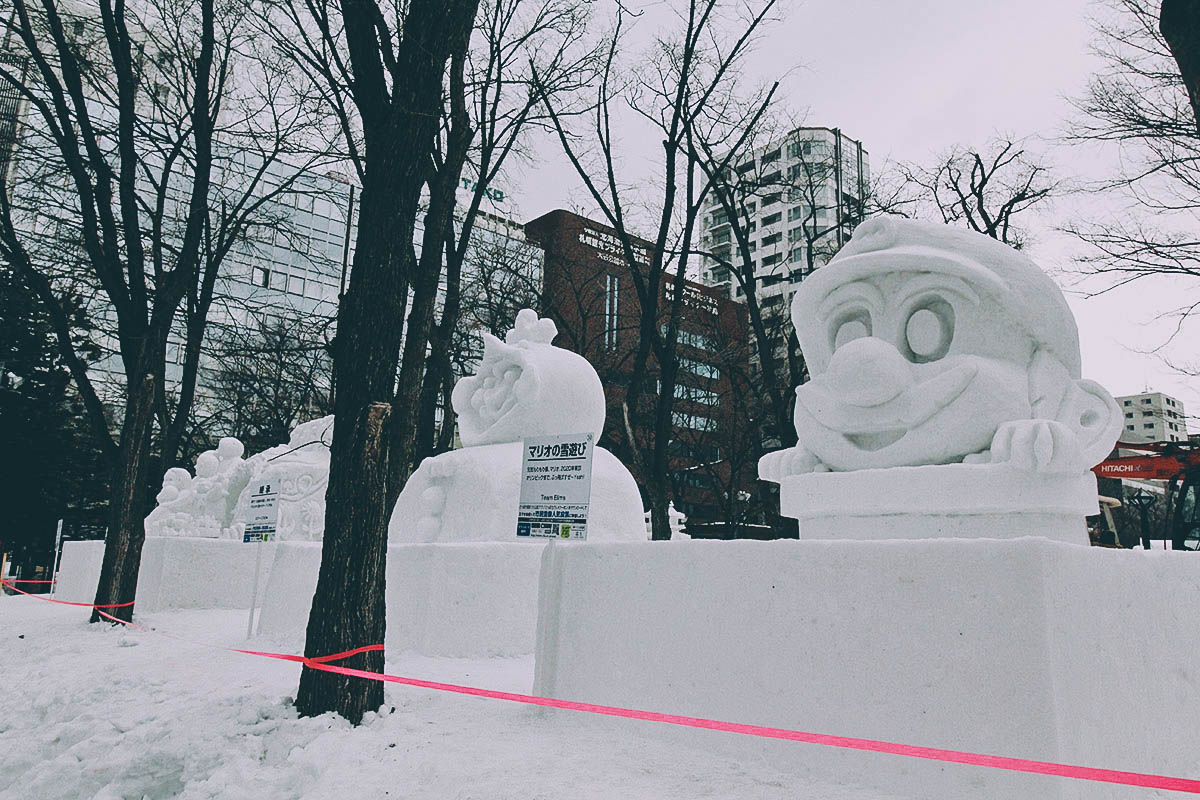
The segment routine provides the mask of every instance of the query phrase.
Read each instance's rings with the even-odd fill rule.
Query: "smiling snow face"
[[[999,431],[1015,421],[1051,421],[1038,446],[1055,450],[1055,467],[1086,468],[1082,461],[1108,452],[1119,420],[1114,402],[1100,386],[1079,379],[1079,349],[1075,323],[1057,287],[1027,258],[1001,243],[973,233],[911,221],[877,220],[863,224],[840,255],[801,284],[793,301],[792,316],[813,380],[797,389],[795,424],[801,447],[819,463],[835,471],[993,460],[991,449]]]
[[[464,445],[471,446],[519,441],[528,436],[559,434],[592,433],[599,437],[604,424],[605,404],[602,385],[593,367],[581,356],[550,344],[556,332],[552,321],[538,318],[532,310],[524,309],[518,315],[516,325],[503,341],[484,332],[484,355],[475,375],[459,380],[452,394],[452,404],[458,416],[460,435]]]

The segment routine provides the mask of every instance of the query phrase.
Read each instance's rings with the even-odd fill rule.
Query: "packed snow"
[[[173,639],[166,632],[199,642],[241,647],[246,614],[233,611],[173,611],[138,615],[139,622],[157,629],[147,632],[86,624],[86,611],[21,597],[1,597],[0,602],[0,675],[4,676],[6,714],[0,715],[0,797],[46,800],[207,799],[327,800],[341,796],[372,798],[617,798],[787,798],[791,800],[891,800],[895,796],[854,787],[801,780],[752,758],[740,760],[712,755],[705,732],[663,740],[649,723],[593,718],[573,712],[540,710],[516,704],[388,685],[384,709],[354,729],[335,715],[299,719],[289,701],[298,679],[299,666]],[[532,658],[460,660],[389,654],[389,673],[526,693],[532,684]],[[260,639],[251,644],[269,650],[274,643]]]

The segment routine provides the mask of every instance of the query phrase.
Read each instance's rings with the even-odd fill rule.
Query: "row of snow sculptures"
[[[186,469],[175,467],[165,473],[161,490],[156,497],[157,506],[145,519],[146,536],[164,536],[219,537],[231,524],[237,512],[236,500],[249,475],[242,457],[244,448],[240,441],[231,437],[225,437],[220,440],[216,449],[203,452],[196,460],[194,478]]]
[[[416,542],[516,541],[524,438],[590,433],[598,440],[605,422],[605,398],[600,378],[584,357],[551,344],[558,330],[551,319],[539,319],[533,310],[523,309],[503,341],[484,332],[484,355],[475,375],[459,380],[451,396],[464,448],[425,459],[405,484],[390,521],[389,538],[393,543]],[[645,540],[640,493],[629,471],[611,452],[597,446],[594,451],[587,539],[591,541]]]
[[[279,499],[277,538],[287,540],[318,540],[322,538],[333,416],[328,416],[296,426],[287,442],[243,460],[244,447],[237,438],[222,437],[216,449],[203,452],[195,462],[195,478],[184,468],[172,468],[165,473],[156,508],[145,519],[146,536],[155,537],[197,537],[242,539],[246,526],[251,490],[269,475],[278,485]]]
[[[1086,544],[1083,516],[1098,513],[1096,483],[1090,468],[1108,455],[1123,425],[1122,413],[1108,392],[1091,380],[1082,380],[1078,330],[1060,289],[1028,257],[989,237],[943,225],[883,218],[863,223],[836,257],[801,284],[792,303],[791,316],[813,380],[798,388],[794,416],[799,445],[761,458],[760,477],[781,484],[781,513],[799,519],[802,538],[1044,537]]]

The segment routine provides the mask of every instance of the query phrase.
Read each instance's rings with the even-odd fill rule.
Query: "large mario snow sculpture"
[[[760,477],[781,484],[781,511],[800,520],[803,538],[1009,537],[1031,535],[1087,543],[1082,516],[1097,513],[1096,483],[1089,468],[1107,456],[1122,427],[1121,413],[1112,397],[1097,383],[1081,379],[1078,331],[1059,288],[1027,257],[990,237],[941,225],[882,217],[862,224],[840,253],[798,287],[790,313],[813,380],[798,388],[794,416],[799,445],[761,458]]]

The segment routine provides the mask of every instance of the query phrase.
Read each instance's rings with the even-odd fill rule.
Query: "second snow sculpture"
[[[557,332],[554,323],[525,308],[518,315],[515,326],[502,341],[484,332],[484,355],[476,374],[458,381],[451,397],[464,447],[424,460],[405,485],[390,520],[389,537],[391,542],[515,541],[523,437],[593,432],[598,439],[605,421],[605,400],[601,382],[593,367],[581,356],[550,344]],[[618,458],[599,446],[594,451],[588,540],[645,540],[640,493],[632,477]]]
[[[1082,516],[1097,513],[1096,482],[1090,468],[1110,452],[1123,423],[1119,407],[1103,387],[1080,376],[1079,332],[1059,288],[1028,257],[989,237],[943,225],[885,218],[864,222],[839,254],[800,285],[792,304],[792,319],[813,380],[798,388],[794,417],[799,445],[761,458],[760,477],[781,484],[781,512],[799,519],[803,538],[848,538],[1005,537],[1033,535],[1087,543]]]

